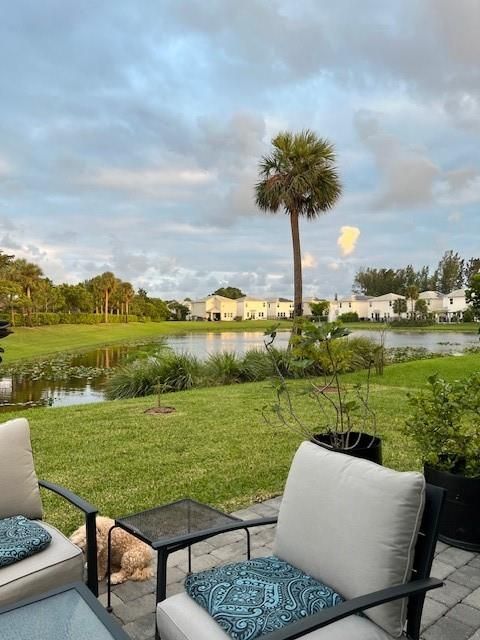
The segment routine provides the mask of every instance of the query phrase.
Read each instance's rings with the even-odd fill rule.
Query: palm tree
[[[31,299],[31,294],[32,290],[38,283],[43,274],[43,273],[40,267],[23,259],[16,259],[12,264],[13,279],[21,284],[25,294],[28,299]]]
[[[112,293],[116,286],[118,281],[112,272],[104,272],[100,277],[101,287],[103,292],[104,298],[104,313],[105,323],[108,323],[109,301],[109,297]]]
[[[263,157],[259,164],[260,181],[256,185],[256,204],[262,211],[276,213],[282,208],[290,217],[293,251],[294,277],[294,317],[299,317],[303,315],[302,298],[302,274],[299,226],[299,217],[304,216],[310,221],[332,208],[341,194],[342,188],[335,165],[334,147],[327,140],[320,138],[312,131],[306,130],[296,134],[285,132],[279,133],[272,141],[273,149],[271,153]]]
[[[125,312],[126,318],[126,322],[128,322],[129,306],[130,301],[132,300],[135,295],[135,292],[131,283],[127,282],[122,282],[120,286],[121,290],[121,297]]]
[[[415,301],[418,299],[419,295],[419,291],[417,286],[413,285],[410,285],[405,288],[405,293],[407,298],[410,299],[411,303],[411,317],[414,318],[415,316]]]

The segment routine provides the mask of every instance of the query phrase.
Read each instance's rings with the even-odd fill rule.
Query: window
[[[452,306],[453,304],[453,298],[450,298],[449,301]]]
[[[340,301],[339,308],[341,309],[342,308],[342,304]]]
[[[351,308],[351,304],[349,301],[348,306],[350,308]]]
[[[391,308],[392,304],[392,301],[389,301],[389,305]]]

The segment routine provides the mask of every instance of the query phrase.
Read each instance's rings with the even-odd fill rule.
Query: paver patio
[[[480,640],[480,554],[475,554],[438,543],[432,575],[445,581],[444,588],[432,591],[427,596],[423,612],[422,640]],[[155,627],[155,578],[143,583],[129,582],[112,588],[113,613],[132,640],[153,640]],[[220,564],[244,559],[246,551],[245,532],[233,532],[217,536],[192,547],[193,570],[198,571],[214,567]],[[187,569],[187,551],[183,550],[170,555],[169,562],[167,596],[182,591]],[[271,555],[275,525],[251,529],[252,557]],[[251,506],[234,514],[244,519],[276,515],[281,501],[281,496]],[[101,584],[100,601],[106,606],[105,582]]]

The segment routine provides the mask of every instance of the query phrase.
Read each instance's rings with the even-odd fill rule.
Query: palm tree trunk
[[[128,324],[129,307],[129,302],[127,298],[125,301],[125,309],[126,321]]]
[[[299,216],[297,211],[292,211],[290,214],[290,218],[292,238],[293,252],[294,276],[294,318],[301,317],[303,314],[303,307],[302,300],[303,296],[302,285],[302,276],[301,253],[299,229]]]
[[[105,323],[108,323],[108,310],[109,294],[108,289],[105,289],[105,300],[104,315],[104,319]]]

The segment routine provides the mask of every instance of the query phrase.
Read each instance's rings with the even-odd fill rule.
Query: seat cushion
[[[362,595],[408,581],[410,577],[415,545],[423,511],[425,498],[425,481],[422,474],[413,472],[397,472],[370,462],[327,450],[312,443],[306,442],[301,445],[294,458],[287,481],[279,514],[276,537],[273,550],[276,555],[330,586],[347,599]],[[402,600],[368,610],[365,615],[391,635],[398,638],[402,635],[406,614],[406,601]]]
[[[165,600],[157,605],[157,627],[161,640],[230,640],[230,638],[205,610],[201,607],[186,593],[180,593]],[[301,640],[393,640],[391,636],[368,619],[356,615],[345,619],[303,636]]]
[[[275,557],[271,556],[226,565],[188,576],[185,581],[186,592],[235,640],[251,640],[315,613],[325,608],[334,606],[342,602],[343,598],[329,587],[319,582],[288,563]]]
[[[7,566],[31,556],[45,549],[51,541],[51,536],[46,529],[36,522],[29,520],[23,516],[14,516],[0,520],[0,568]]]
[[[83,579],[83,555],[80,549],[74,545],[60,532],[54,527],[42,521],[42,525],[52,537],[51,543],[46,549],[28,558],[8,566],[0,568],[0,606],[5,605],[69,583]]]
[[[42,515],[42,506],[37,478],[34,466],[28,421],[23,418],[19,418],[0,424],[0,519],[20,514],[32,519],[40,519]]]

